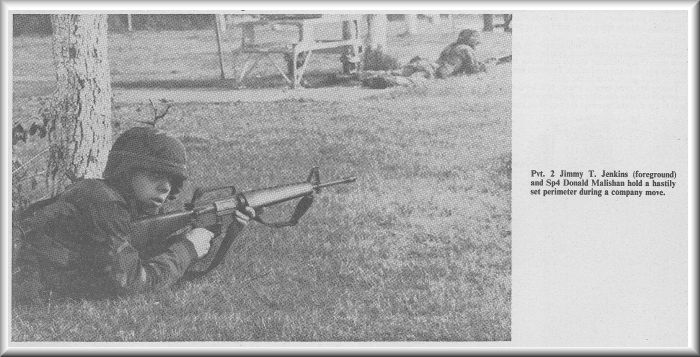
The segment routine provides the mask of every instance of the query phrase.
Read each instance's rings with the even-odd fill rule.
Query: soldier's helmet
[[[474,46],[480,43],[480,35],[478,31],[471,29],[465,29],[461,31],[460,32],[458,36],[457,42],[469,45],[473,47]]]
[[[171,199],[181,190],[183,182],[187,179],[187,160],[186,149],[180,140],[166,132],[150,127],[134,127],[121,134],[114,143],[109,153],[106,167],[103,173],[103,179],[117,181],[126,178],[128,173],[135,169],[140,169],[162,173],[170,177],[172,186],[171,193]]]

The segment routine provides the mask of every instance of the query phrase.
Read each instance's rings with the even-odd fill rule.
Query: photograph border
[[[697,120],[688,120],[688,273],[688,295],[689,339],[687,348],[596,348],[520,347],[518,341],[500,342],[339,342],[188,342],[166,343],[82,343],[90,346],[77,346],[73,343],[10,343],[9,279],[11,274],[6,263],[2,265],[2,316],[0,354],[94,354],[99,347],[99,353],[195,354],[262,353],[308,354],[313,353],[351,353],[414,354],[429,353],[448,354],[465,352],[483,354],[629,354],[633,355],[662,353],[675,355],[698,354],[697,331],[697,278],[698,266],[697,243],[697,186]],[[332,5],[310,1],[289,3],[280,1],[242,2],[207,1],[196,2],[120,1],[107,1],[96,4],[77,1],[0,1],[0,47],[3,51],[0,73],[5,90],[10,88],[12,82],[10,37],[12,28],[11,12],[21,10],[44,12],[48,10],[66,12],[74,10],[89,12],[120,12],[137,8],[144,12],[200,12],[207,13],[236,8],[251,11],[278,11],[299,13],[311,10],[346,12],[368,12],[356,10],[361,7],[379,12],[409,12],[426,9],[424,2],[381,2],[373,1],[339,2]],[[465,12],[479,13],[485,10],[531,11],[544,10],[684,10],[688,12],[689,84],[688,92],[689,118],[697,118],[697,103],[694,99],[697,93],[697,59],[698,3],[694,1],[604,2],[573,1],[564,3],[520,1],[479,2],[469,3],[443,1],[429,2],[430,11]],[[3,237],[11,236],[9,198],[11,194],[9,168],[11,148],[9,140],[2,140],[2,191],[7,199],[3,200],[2,221]],[[0,96],[3,135],[7,138],[11,130],[12,109],[8,91],[4,90]],[[2,261],[10,262],[10,240],[4,239],[1,247]]]

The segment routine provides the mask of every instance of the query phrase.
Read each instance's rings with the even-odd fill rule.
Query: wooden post
[[[224,14],[216,14],[217,22],[218,27],[219,25],[219,31],[221,34],[225,34],[226,30],[226,19]]]
[[[225,79],[225,74],[223,64],[222,49],[220,31],[220,17],[217,15],[215,15],[215,30],[217,45],[217,49],[220,71],[220,77],[221,79]]]
[[[387,18],[385,14],[369,14],[367,18],[368,23],[367,50],[375,50],[382,51],[386,48],[387,32]]]
[[[359,70],[359,66],[360,46],[354,45],[350,48],[346,48],[341,58],[341,62],[343,67],[343,73],[346,74]],[[358,20],[342,21],[342,40],[355,40],[359,38]]]
[[[242,31],[242,44],[254,44],[255,42],[255,35],[254,26],[250,25],[246,25],[248,26],[243,26]]]

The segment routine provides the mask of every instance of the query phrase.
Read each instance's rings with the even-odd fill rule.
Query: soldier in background
[[[475,53],[476,46],[480,43],[480,36],[478,30],[466,29],[460,32],[456,41],[448,45],[441,53],[437,61],[433,62],[425,58],[418,56],[413,57],[408,63],[398,70],[373,72],[365,71],[365,76],[362,80],[363,86],[375,89],[382,89],[395,86],[412,86],[426,79],[441,78],[463,74],[471,74],[487,71],[487,63],[491,65],[510,62],[512,57],[490,58],[485,62],[477,61]]]
[[[437,67],[436,63],[430,61],[426,59],[419,56],[414,56],[408,63],[402,67],[401,71],[401,75],[405,77],[432,79],[435,77],[435,72]]]
[[[441,53],[437,61],[438,67],[436,73],[436,78],[445,78],[449,76],[461,74],[470,74],[487,71],[484,63],[480,62],[476,59],[475,52],[476,47],[480,42],[480,35],[476,30],[466,29],[460,32],[456,41],[448,45]]]

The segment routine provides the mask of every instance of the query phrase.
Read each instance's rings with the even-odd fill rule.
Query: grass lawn
[[[357,175],[357,183],[324,190],[297,227],[274,229],[251,223],[234,245],[227,262],[206,278],[181,284],[171,291],[105,301],[53,301],[46,306],[12,308],[11,341],[510,341],[511,300],[511,66],[506,64],[479,75],[431,81],[419,87],[384,90],[362,101],[281,100],[273,102],[175,103],[160,126],[182,138],[191,159],[191,181],[182,196],[187,201],[195,185],[233,184],[243,190],[303,180],[311,166],[320,166],[322,180]],[[206,36],[201,33],[173,33],[155,44],[148,33],[110,34],[110,46],[119,46],[111,60],[114,82],[131,83],[138,80],[194,80],[204,73],[215,78],[207,62],[168,58],[170,52],[151,48],[187,36]],[[51,65],[32,60],[40,47],[51,42],[45,38],[17,38],[13,44],[15,84],[12,119],[19,121],[33,119],[40,104],[42,81],[51,76]],[[408,54],[434,42],[440,48],[453,40],[453,33],[438,32],[411,39],[397,36],[394,24],[390,52]],[[113,107],[115,135],[147,116],[140,103],[120,103]],[[484,35],[485,54],[510,54],[510,34],[496,33]],[[15,155],[26,158],[41,150],[41,141],[15,146]],[[291,205],[265,211],[271,217],[285,215]],[[193,56],[195,44],[180,43],[182,53]]]

